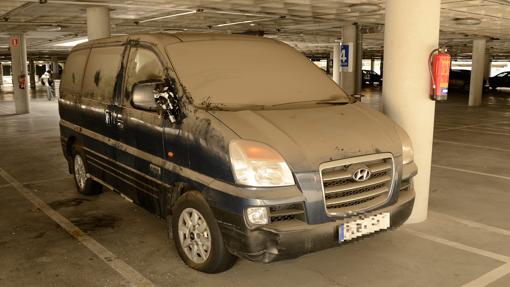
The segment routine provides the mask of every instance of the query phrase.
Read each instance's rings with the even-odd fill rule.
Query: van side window
[[[80,93],[83,77],[84,68],[87,60],[90,49],[83,49],[71,53],[68,57],[66,63],[66,69],[64,69],[62,79],[60,90],[63,97],[64,97],[70,94],[78,94]]]
[[[152,80],[163,80],[165,77],[165,73],[164,68],[159,59],[157,55],[153,52],[147,49],[139,47],[136,47],[131,49],[128,66],[126,74],[127,75],[126,86],[127,94],[126,92],[127,101],[123,101],[126,103],[129,103],[134,85],[141,82]],[[151,101],[155,100],[152,97]]]
[[[120,68],[124,47],[122,46],[118,46],[116,47],[106,47],[92,48],[87,66],[83,83],[83,87],[82,98],[92,99],[93,100],[106,103],[111,103],[113,98],[114,89],[118,73]]]

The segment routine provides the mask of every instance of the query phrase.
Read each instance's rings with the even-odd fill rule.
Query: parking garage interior
[[[143,0],[139,1],[13,0],[0,3],[0,286],[390,286],[510,286],[510,32],[510,2],[505,0],[454,0],[278,1],[186,1]],[[407,131],[413,143],[418,173],[415,179],[416,199],[412,215],[403,226],[294,259],[265,264],[239,259],[232,269],[218,274],[204,274],[191,269],[182,263],[168,234],[166,222],[106,188],[100,195],[86,196],[78,193],[62,152],[60,138],[58,102],[60,79],[66,68],[66,59],[74,45],[95,39],[135,33],[210,33],[239,34],[270,38],[284,43],[298,50],[347,92],[372,108],[384,113]],[[447,100],[435,101],[430,98],[430,53],[437,48],[445,49],[452,61]],[[56,99],[48,100],[47,88],[40,79],[47,70],[53,70]],[[347,43],[350,49],[346,66],[341,47]],[[496,83],[498,77],[507,79]]]

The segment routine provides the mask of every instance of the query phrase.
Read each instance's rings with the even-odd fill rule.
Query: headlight
[[[400,127],[396,125],[396,130],[399,135],[402,145],[402,149],[403,153],[402,158],[403,156],[403,164],[407,164],[413,162],[414,158],[414,154],[411,140],[407,133]]]
[[[295,184],[290,168],[280,154],[270,147],[261,143],[243,140],[232,140],[229,145],[229,150],[233,173],[236,181],[239,184],[250,186],[262,187],[287,186]]]

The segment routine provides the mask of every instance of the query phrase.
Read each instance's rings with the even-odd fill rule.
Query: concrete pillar
[[[355,94],[358,89],[358,83],[361,80],[358,80],[358,76],[361,72],[361,64],[359,63],[360,55],[359,51],[358,38],[359,34],[357,25],[353,24],[354,25],[348,25],[343,27],[342,34],[342,44],[352,43],[353,46],[351,47],[352,51],[350,51],[350,59],[352,67],[350,70],[344,69],[341,72],[341,85],[344,90],[349,94]]]
[[[384,112],[388,115],[408,133],[414,146],[414,160],[418,167],[418,174],[414,179],[414,185],[416,193],[414,208],[408,223],[414,223],[424,221],[427,217],[434,121],[435,102],[429,99],[430,85],[430,79],[428,58],[431,51],[438,47],[439,37],[440,11],[440,0],[386,0],[386,6],[384,40],[384,73],[383,96]]]
[[[52,66],[51,70],[53,71],[53,75],[54,79],[60,79],[60,75],[59,70],[60,72],[58,61],[56,58],[53,58],[52,61]]]
[[[87,32],[88,40],[92,40],[96,39],[105,38],[110,36],[110,10],[106,7],[88,7],[87,10]]]
[[[484,78],[484,82],[487,82],[489,80],[491,73],[491,66],[492,62],[491,55],[488,53],[487,52],[485,66]]]
[[[373,58],[371,58],[371,62],[370,69],[372,71],[374,71],[375,65],[375,59]]]
[[[27,59],[26,44],[24,34],[12,34],[10,38],[11,63],[13,88],[14,93],[15,111],[16,114],[24,114],[30,112],[30,100],[27,89],[28,89],[27,76]],[[20,88],[19,84],[19,78],[24,78],[25,83],[25,88]]]
[[[333,54],[333,73],[332,78],[336,83],[340,85],[340,43],[336,42],[334,43]]]
[[[1,87],[4,83],[3,78],[3,65],[1,61],[0,64],[0,85]]]
[[[483,38],[473,40],[472,62],[472,66],[470,83],[469,100],[469,106],[477,106],[481,105],[482,101],[483,85],[483,81],[485,72],[486,52],[486,40],[487,39]]]
[[[30,88],[33,90],[35,90],[36,86],[35,75],[35,66],[34,61],[35,60],[31,59],[29,61],[29,72],[30,84]]]

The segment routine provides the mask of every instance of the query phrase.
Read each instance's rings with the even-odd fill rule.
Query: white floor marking
[[[429,210],[429,214],[440,217],[463,224],[470,227],[481,229],[485,231],[499,234],[507,236],[510,236],[510,230],[508,230],[488,225],[473,221],[456,217],[442,213]]]
[[[487,125],[503,123],[510,123],[510,122],[506,121],[500,121],[496,122],[484,123],[472,125],[467,125],[455,127],[450,128],[438,129],[436,130],[437,132],[450,130],[461,129],[472,127],[482,126]]]
[[[38,208],[86,247],[100,258],[133,286],[155,286],[152,282],[121,259],[107,249],[91,237],[86,234],[62,215],[54,210],[31,191],[26,188],[19,182],[0,167],[0,176],[2,177],[14,187],[21,194],[35,206]]]
[[[488,173],[480,172],[469,170],[462,169],[446,166],[433,164],[432,167],[434,167],[451,170],[467,173],[480,175],[498,178],[508,180],[510,180],[510,177],[506,176],[492,174]]]
[[[449,141],[444,140],[434,139],[434,142],[451,144],[465,146],[470,147],[474,147],[484,149],[488,149],[497,151],[510,152],[510,149],[499,148],[495,147],[484,146],[480,145],[476,145],[464,143]]]
[[[486,257],[491,258],[495,260],[503,262],[508,263],[510,262],[510,257],[496,253],[473,247],[456,242],[417,231],[411,230],[406,228],[404,231],[418,237],[432,241],[441,244],[461,250],[471,253]]]
[[[510,136],[510,133],[502,133],[486,131],[477,130],[464,128],[459,130],[468,132],[477,133],[490,134],[499,135]]]
[[[487,286],[493,282],[505,276],[510,273],[510,263],[507,263],[491,271],[466,284],[462,285],[462,287],[480,287]]]

